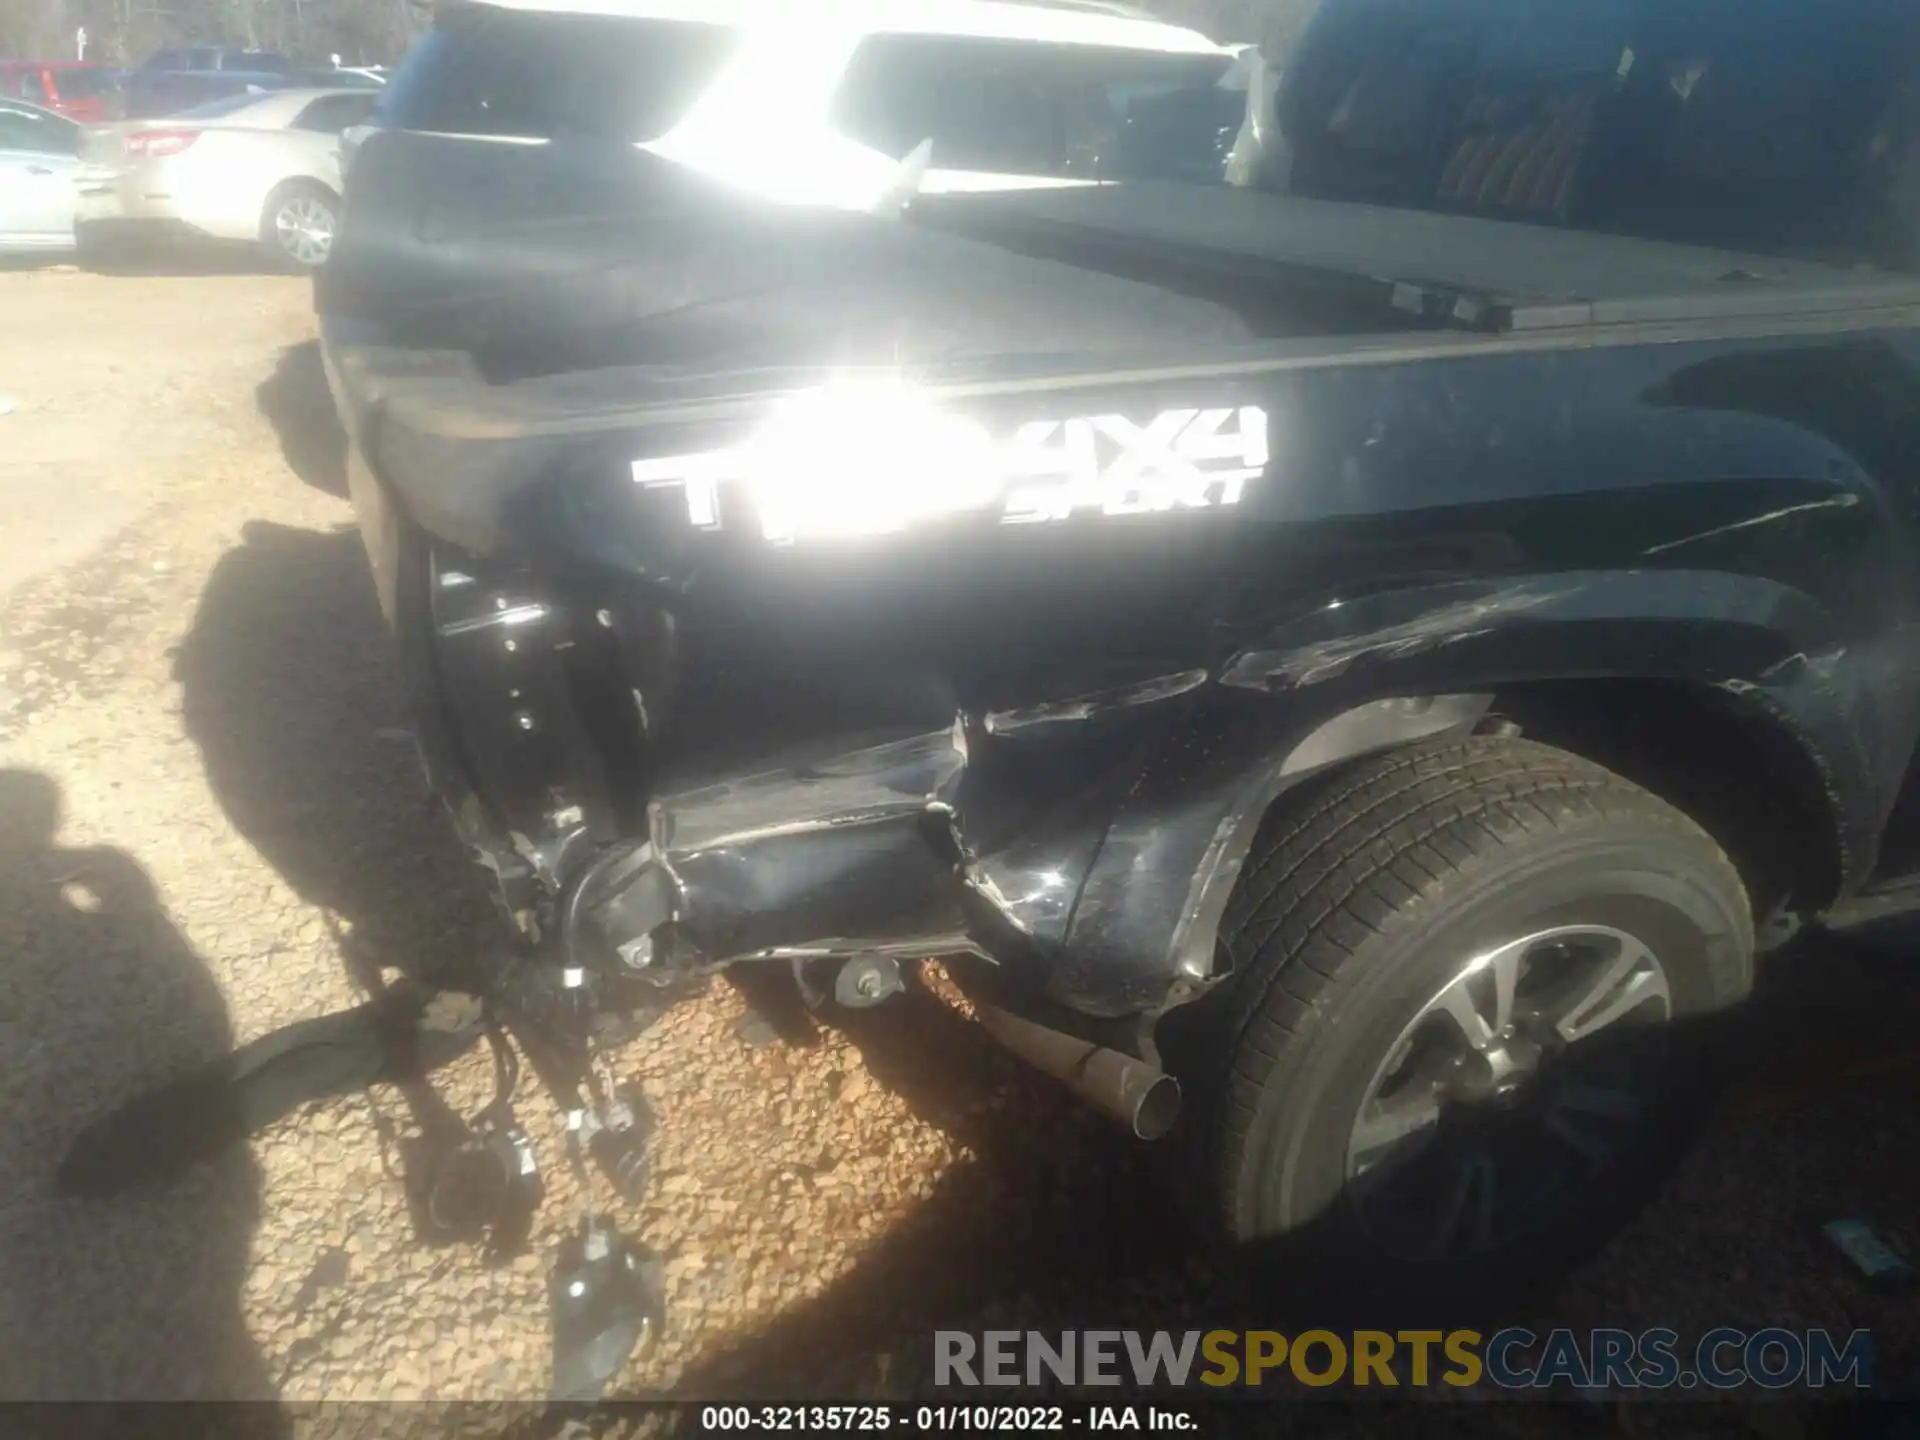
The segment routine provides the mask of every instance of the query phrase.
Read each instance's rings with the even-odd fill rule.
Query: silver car
[[[367,120],[380,96],[376,89],[285,89],[222,98],[178,115],[101,127],[88,134],[78,213],[82,236],[91,239],[168,230],[223,240],[257,242],[278,262],[300,269],[315,269],[327,259],[336,227],[341,183],[338,152],[339,132]]]
[[[0,100],[0,254],[20,254],[71,250],[75,243],[76,179],[85,129],[72,120],[23,101]]]

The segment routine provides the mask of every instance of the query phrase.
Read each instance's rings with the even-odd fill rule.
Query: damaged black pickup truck
[[[569,132],[532,146],[384,128],[353,156],[342,235],[317,290],[329,378],[353,445],[352,494],[420,717],[428,773],[496,887],[512,938],[483,987],[490,1017],[524,1047],[618,1176],[627,1114],[596,1058],[605,1036],[728,965],[787,966],[820,1004],[880,1005],[941,956],[996,1036],[1144,1138],[1191,1144],[1205,1161],[1183,1172],[1230,1237],[1346,1283],[1452,1296],[1574,1257],[1619,1217],[1693,1092],[1698,1030],[1745,997],[1768,935],[1916,868],[1901,800],[1920,727],[1920,278],[1911,275],[1920,118],[1912,49],[1861,42],[1876,6],[1758,6],[1831,20],[1783,80],[1756,47],[1680,23],[1696,8],[1568,6],[1617,18],[1529,50],[1488,4],[1327,6],[1247,138],[1249,186],[1116,183],[915,199],[887,216],[766,203],[613,139]],[[614,1320],[624,1243],[598,1218],[562,1270],[563,1390],[604,1380],[639,1327]],[[1808,123],[1756,149],[1732,143],[1758,74]],[[1481,18],[1435,48],[1379,40],[1442,10]]]

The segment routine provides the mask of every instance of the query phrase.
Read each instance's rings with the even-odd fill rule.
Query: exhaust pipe
[[[977,1017],[984,1028],[1009,1050],[1038,1069],[1062,1081],[1091,1106],[1125,1125],[1135,1136],[1146,1141],[1160,1138],[1171,1129],[1179,1114],[1181,1097],[1177,1080],[1145,1061],[1024,1019],[989,1004],[976,1004]]]

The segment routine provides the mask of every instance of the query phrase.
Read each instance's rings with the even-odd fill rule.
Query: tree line
[[[279,52],[302,64],[324,64],[337,53],[344,64],[392,64],[431,21],[431,7],[422,0],[0,0],[0,56],[57,59],[85,58],[125,66],[135,65],[158,48],[193,44],[231,46]],[[79,55],[78,32],[85,30],[85,57]]]

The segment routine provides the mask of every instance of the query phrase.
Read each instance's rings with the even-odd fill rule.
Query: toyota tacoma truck
[[[490,1024],[558,1090],[575,1138],[633,1184],[640,1122],[605,1063],[607,1040],[729,966],[785,967],[820,1004],[881,1005],[939,958],[991,1033],[1139,1135],[1199,1155],[1180,1180],[1232,1241],[1349,1290],[1455,1298],[1566,1263],[1606,1235],[1701,1085],[1699,1038],[1747,995],[1768,938],[1917,869],[1909,773],[1920,728],[1920,276],[1920,30],[1910,9],[1877,3],[1677,3],[1328,0],[1285,54],[1265,54],[1229,184],[1100,167],[1124,133],[1131,72],[1101,94],[1102,62],[1161,58],[1124,13],[1084,6],[853,4],[806,42],[849,78],[883,50],[912,60],[912,83],[815,87],[774,63],[714,82],[786,10],[581,0],[577,6],[456,6],[397,76],[351,159],[339,246],[316,283],[327,371],[352,447],[350,490],[419,717],[428,775],[497,893],[508,942],[478,985]],[[555,1273],[558,1387],[586,1394],[645,1329],[632,1246],[597,1216]],[[456,103],[491,34],[533,36],[518,56],[583,58],[523,106]],[[887,182],[797,196],[802,159],[844,177],[879,156]],[[625,64],[652,78],[603,114],[578,97]],[[990,19],[1033,18],[1032,53],[994,50]],[[1063,74],[1102,115],[1074,145]],[[925,187],[946,166],[1000,182]],[[1003,96],[951,131],[965,97]],[[788,85],[755,119],[755,85]]]

